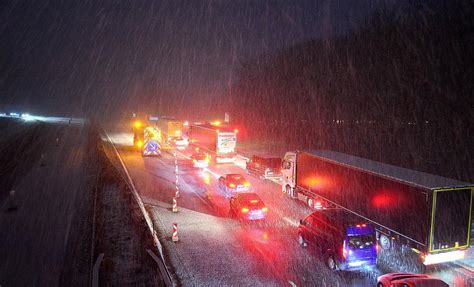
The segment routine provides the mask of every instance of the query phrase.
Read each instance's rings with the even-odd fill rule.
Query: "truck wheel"
[[[298,237],[298,241],[299,243],[302,247],[306,247],[307,245],[307,243],[304,238],[302,234],[299,234]]]
[[[389,250],[391,248],[392,244],[388,236],[384,234],[381,234],[379,238],[380,247],[384,250]]]
[[[337,264],[336,260],[335,260],[333,255],[329,255],[326,260],[326,263],[329,269],[333,271],[337,270]]]

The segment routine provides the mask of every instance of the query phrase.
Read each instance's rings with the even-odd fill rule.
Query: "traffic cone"
[[[173,223],[173,227],[172,240],[174,242],[178,242],[179,238],[178,237],[178,230],[177,223]]]
[[[178,212],[177,201],[176,197],[173,197],[173,199],[172,212],[174,212],[174,213]]]

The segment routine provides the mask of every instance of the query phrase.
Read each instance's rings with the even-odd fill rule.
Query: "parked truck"
[[[132,121],[133,140],[133,144],[136,149],[140,150],[143,148],[144,142],[144,130],[147,125],[147,123],[144,119],[134,118],[133,123]]]
[[[371,223],[377,229],[377,235],[382,251],[398,247],[407,247],[417,253],[423,264],[428,265],[462,259],[470,244],[470,228],[474,185],[459,181],[369,160],[337,152],[320,151],[287,152],[283,160],[282,169],[283,177],[281,190],[290,196],[306,202],[311,208],[319,209],[329,207],[337,207],[342,208]]]
[[[155,119],[154,123],[156,127],[160,129],[162,134],[163,140],[162,144],[164,149],[171,149],[173,146],[173,142],[181,138],[182,140],[183,130],[183,123],[180,121],[172,117],[157,117],[155,118],[151,118],[151,120]]]
[[[218,163],[228,163],[233,162],[236,155],[237,130],[232,129],[230,126],[205,124],[192,124],[189,130],[190,142],[196,147],[205,152]]]

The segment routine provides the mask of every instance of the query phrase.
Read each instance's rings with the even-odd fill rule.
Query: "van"
[[[376,239],[376,232],[373,226],[356,216],[350,212],[340,208],[335,208],[331,209],[325,209],[316,211],[300,221],[298,229],[298,241],[303,246],[312,246],[322,255],[327,266],[332,270],[355,270],[373,266],[377,264],[377,255],[378,247]]]

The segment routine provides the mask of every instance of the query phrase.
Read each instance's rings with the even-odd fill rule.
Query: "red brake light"
[[[230,183],[229,186],[230,188],[234,188],[237,186],[233,183]]]
[[[247,181],[245,181],[244,184],[245,187],[249,187],[250,185],[251,184]]]
[[[268,208],[267,207],[263,207],[262,210],[264,212],[268,212]]]
[[[242,213],[248,213],[249,211],[249,209],[247,208],[242,208],[241,212],[242,210]]]
[[[251,200],[250,203],[257,203],[260,201],[258,200]]]
[[[346,258],[347,254],[346,246],[346,242],[344,239],[343,243],[342,252],[343,257]]]

